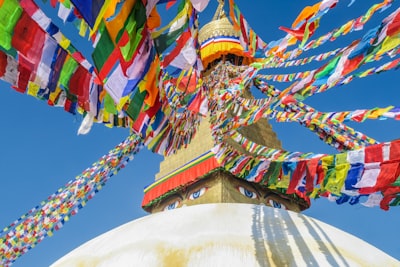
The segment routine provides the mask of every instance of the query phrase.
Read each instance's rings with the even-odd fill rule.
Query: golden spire
[[[217,0],[219,4],[215,13],[212,20],[213,20],[213,21],[218,19],[225,15],[224,8],[224,0]]]
[[[224,36],[239,37],[240,33],[236,30],[234,28],[232,24],[226,16],[224,9],[224,4],[225,6],[224,0],[218,0],[219,4],[213,17],[211,22],[208,23],[202,27],[199,33],[199,39],[200,45],[206,41],[211,38],[215,37]]]

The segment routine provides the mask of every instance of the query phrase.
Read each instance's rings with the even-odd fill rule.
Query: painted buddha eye
[[[278,202],[274,200],[271,199],[267,202],[269,203],[271,207],[275,208],[282,209],[286,210],[287,209],[285,205]]]
[[[168,205],[163,209],[164,211],[168,210],[172,210],[175,209],[179,206],[180,202],[180,201],[177,200],[173,202]]]
[[[247,189],[243,187],[239,186],[238,189],[241,194],[251,199],[255,199],[257,198],[257,194],[254,192]]]
[[[207,188],[205,187],[201,188],[200,189],[193,192],[189,195],[188,199],[190,200],[194,200],[200,197],[206,192]]]

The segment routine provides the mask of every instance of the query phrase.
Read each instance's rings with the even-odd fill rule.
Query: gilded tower
[[[212,138],[211,126],[208,115],[201,123],[195,137],[187,147],[181,149],[175,154],[165,157],[160,165],[160,169],[155,178],[155,182],[146,188],[142,207],[151,213],[160,211],[198,204],[213,203],[240,203],[263,204],[298,211],[305,209],[309,206],[299,199],[295,200],[287,196],[236,177],[232,174],[224,170],[214,157],[213,148],[218,142]],[[224,2],[219,0],[219,5],[212,21],[202,27],[199,33],[200,51],[202,61],[204,66],[203,79],[206,84],[214,79],[213,74],[216,70],[230,64],[237,67],[249,65],[254,59],[245,52],[240,42],[240,32],[235,29],[225,14],[223,7]],[[262,119],[256,123],[239,130],[240,134],[257,143],[267,147],[281,149],[281,143],[270,125],[266,119]],[[247,153],[233,139],[228,138],[227,143],[243,153]],[[254,98],[247,87],[242,96],[246,98]]]

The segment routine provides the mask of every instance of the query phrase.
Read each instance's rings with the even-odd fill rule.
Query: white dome
[[[135,220],[103,234],[79,247],[57,261],[51,266],[144,266],[148,267],[155,266],[264,266],[399,266],[399,262],[371,245],[355,237],[329,225],[301,214],[264,206],[245,204],[203,204],[154,214]]]

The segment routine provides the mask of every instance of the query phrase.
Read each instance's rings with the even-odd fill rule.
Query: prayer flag
[[[104,0],[70,0],[91,28],[93,28],[100,11],[104,4]]]

